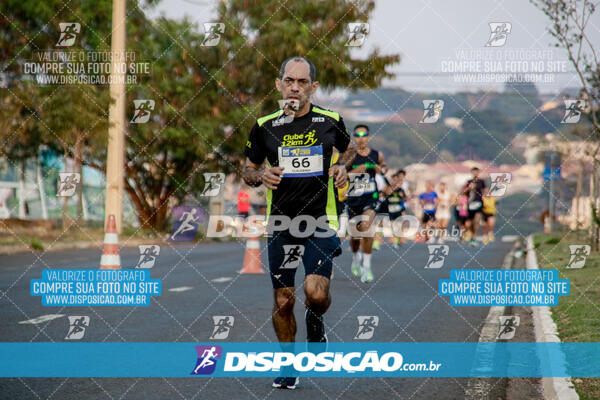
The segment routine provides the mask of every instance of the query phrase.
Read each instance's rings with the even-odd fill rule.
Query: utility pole
[[[109,215],[114,215],[116,220],[117,232],[121,233],[122,225],[122,213],[124,182],[124,141],[126,120],[125,115],[125,83],[126,75],[121,65],[126,63],[125,54],[126,25],[125,0],[113,0],[112,29],[111,49],[112,53],[111,79],[110,86],[110,95],[113,101],[109,109],[109,132],[107,156],[105,212],[105,227],[108,220]]]

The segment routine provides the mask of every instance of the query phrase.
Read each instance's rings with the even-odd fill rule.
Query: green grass
[[[600,342],[600,253],[594,251],[588,256],[584,267],[580,269],[564,269],[570,258],[569,245],[578,244],[588,244],[586,232],[572,232],[563,237],[563,234],[536,234],[533,241],[537,246],[537,257],[540,268],[546,268],[559,269],[560,279],[568,279],[570,283],[570,295],[560,297],[558,306],[552,307],[553,317],[558,327],[560,337],[563,342]],[[590,399],[600,399],[600,378],[573,378],[575,387],[580,396],[581,400]]]
[[[32,249],[37,250],[44,250],[44,247],[42,243],[39,239],[35,238],[34,238],[30,240],[30,245]]]
[[[552,237],[548,239],[547,239],[545,243],[545,244],[554,245],[559,244],[561,242],[561,238],[559,237]]]

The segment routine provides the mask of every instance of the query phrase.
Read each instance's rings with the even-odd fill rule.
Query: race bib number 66
[[[302,177],[319,176],[323,174],[323,152],[322,145],[317,146],[299,147],[278,147],[278,156],[279,166],[284,168],[283,177]]]

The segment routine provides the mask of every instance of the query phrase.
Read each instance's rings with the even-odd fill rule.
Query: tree
[[[1,89],[0,98],[5,105],[0,112],[9,116],[0,127],[0,137],[5,145],[3,151],[10,160],[23,160],[37,155],[39,145],[43,144],[75,161],[75,171],[81,174],[83,163],[97,166],[105,164],[107,131],[107,114],[109,99],[108,86],[99,84],[79,84],[51,85],[36,81],[36,76],[24,73],[23,64],[39,61],[38,54],[50,51],[80,52],[95,51],[100,52],[110,50],[112,0],[104,0],[71,4],[67,7],[59,0],[50,0],[42,2],[24,2],[16,0],[8,0],[0,4],[0,26],[2,30],[0,37],[0,64],[6,87]],[[82,26],[73,46],[64,49],[56,47],[60,34],[59,27],[61,22],[77,22]],[[84,181],[80,181],[77,190],[77,219],[82,216],[82,198]],[[130,25],[138,25],[143,22],[143,12],[131,15]],[[66,197],[63,207],[63,227],[66,222]],[[139,3],[130,0],[129,7],[135,10]],[[144,4],[153,4],[155,0],[149,0]]]
[[[33,51],[43,49],[50,43],[47,35],[35,33],[44,32],[46,22],[53,17],[53,6],[58,5],[59,1],[52,1],[36,3],[7,0],[0,3],[0,83],[0,135],[0,157],[6,157],[10,164],[20,171],[20,180],[25,180],[25,167],[28,160],[38,155],[39,146],[43,143],[43,127],[40,120],[39,109],[43,100],[38,87],[34,82],[22,78],[22,62],[33,59]]]
[[[590,230],[590,239],[593,250],[598,250],[600,239],[600,205],[596,202],[600,197],[600,56],[599,51],[591,41],[586,31],[596,10],[596,5],[588,0],[529,0],[537,7],[552,21],[548,32],[557,40],[555,46],[562,48],[567,52],[568,58],[578,77],[581,85],[580,98],[586,102],[589,110],[585,115],[592,125],[582,135],[593,149],[591,154],[593,162],[590,193],[592,200],[592,222]]]
[[[128,91],[128,103],[133,108],[133,99],[152,99],[156,101],[151,121],[146,124],[130,124],[127,139],[126,189],[135,207],[141,226],[162,229],[166,225],[169,206],[181,203],[187,197],[197,198],[204,183],[202,172],[241,172],[242,152],[249,130],[256,119],[277,107],[278,94],[273,86],[281,63],[285,58],[297,55],[305,56],[314,62],[322,89],[375,87],[391,75],[384,69],[400,60],[397,55],[381,56],[377,49],[364,60],[357,59],[346,46],[348,22],[367,19],[374,6],[374,1],[360,2],[360,8],[350,1],[324,2],[315,0],[282,4],[277,0],[265,1],[233,0],[219,3],[216,21],[225,24],[218,46],[201,46],[206,35],[197,33],[203,30],[188,20],[174,21],[164,17],[135,26],[128,24],[128,48],[135,51],[141,58],[154,60],[152,74],[148,79]],[[224,134],[229,127],[230,134]]]
[[[374,8],[374,1],[348,1],[324,2],[317,0],[283,3],[276,0],[232,0],[219,2],[216,21],[223,23],[225,29],[217,46],[202,46],[205,36],[203,28],[187,19],[177,21],[164,17],[149,19],[136,1],[127,2],[127,50],[135,53],[137,61],[151,63],[150,75],[138,75],[138,81],[127,85],[128,119],[134,117],[134,100],[154,100],[155,106],[147,123],[129,123],[126,136],[125,187],[142,227],[165,229],[170,207],[191,199],[197,199],[204,184],[203,172],[239,172],[243,159],[242,152],[249,130],[256,119],[276,108],[278,96],[274,86],[281,62],[288,57],[298,55],[311,59],[317,67],[319,80],[324,91],[340,87],[352,89],[378,87],[383,79],[393,77],[385,68],[400,61],[397,55],[382,56],[376,48],[366,59],[358,59],[345,44],[348,38],[347,23],[367,20]],[[53,48],[57,42],[59,22],[81,22],[77,46],[84,50],[109,50],[112,1],[80,2],[56,17],[56,11],[62,8],[60,0],[37,2],[8,0],[0,4],[0,28],[1,64],[12,90],[26,82],[20,67],[24,60],[31,60],[35,51]],[[92,126],[98,117],[102,119],[108,100],[104,97],[108,86],[83,86],[61,88],[60,96],[54,97],[41,107],[35,120],[41,123],[42,141],[103,172],[106,168],[105,145],[100,134],[106,125]],[[32,99],[48,97],[43,88],[32,84]],[[12,97],[11,93],[3,93],[3,99]],[[155,0],[149,0],[144,4],[156,4]],[[100,107],[92,104],[92,97]]]
[[[0,26],[6,28],[0,38],[2,72],[5,77],[6,86],[0,93],[4,103],[11,106],[2,110],[15,116],[10,119],[12,123],[0,130],[0,138],[5,138],[5,155],[11,160],[20,160],[24,163],[27,159],[37,157],[39,146],[43,144],[75,160],[76,172],[81,173],[83,159],[87,156],[94,160],[96,155],[102,153],[101,148],[105,147],[107,122],[105,117],[108,100],[108,89],[100,85],[50,85],[37,82],[35,75],[24,74],[24,64],[39,61],[38,55],[48,51],[62,50],[55,46],[60,35],[59,22],[79,22],[84,27],[77,35],[76,44],[66,50],[75,52],[101,50],[107,46],[100,32],[110,32],[110,16],[111,2],[107,0],[96,2],[81,2],[66,8],[59,14],[55,11],[64,9],[64,3],[54,0],[36,3],[8,0],[0,5]],[[77,187],[78,219],[82,214],[82,196],[83,180]],[[63,227],[66,223],[66,197],[63,207]]]
[[[13,89],[13,95],[4,97],[0,111],[0,140],[2,144],[0,148],[0,157],[5,157],[18,173],[18,180],[24,183],[26,179],[26,170],[28,159],[37,158],[39,147],[42,142],[42,134],[38,118],[39,99],[37,88],[33,85],[24,85]],[[24,204],[20,201],[19,217],[25,213]],[[24,195],[19,192],[19,196]]]
[[[5,96],[2,100],[2,107],[0,107],[0,138],[2,141],[1,151],[0,155],[6,156],[8,160],[12,162],[19,161],[24,161],[37,155],[39,146],[42,142],[42,135],[37,115],[39,111],[38,106],[40,100],[37,88],[33,84],[28,84],[13,88],[11,96]]]
[[[83,214],[83,172],[82,168],[85,163],[97,162],[105,158],[105,150],[107,141],[109,92],[103,87],[92,85],[74,84],[55,89],[49,100],[44,103],[41,113],[43,117],[47,142],[53,143],[66,158],[74,159],[74,171],[67,171],[78,173],[81,179],[77,187],[77,207],[76,220],[80,221]],[[63,206],[63,227],[67,226],[67,198],[65,196]]]

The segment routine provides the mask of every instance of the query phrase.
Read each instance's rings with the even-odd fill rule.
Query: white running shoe
[[[362,266],[360,262],[357,262],[353,261],[352,263],[351,270],[353,275],[358,277],[359,275],[360,277],[361,273]]]

